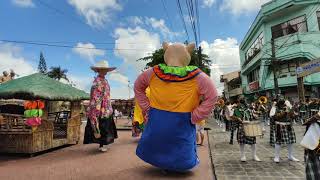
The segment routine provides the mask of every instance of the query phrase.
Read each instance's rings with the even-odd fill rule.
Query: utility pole
[[[304,77],[298,77],[298,74],[297,76],[297,83],[298,95],[300,103],[305,102],[305,96],[304,81]],[[296,68],[300,67],[300,63],[298,59],[296,62]]]
[[[271,40],[272,52],[271,61],[272,71],[273,69],[274,82],[274,92],[277,99],[279,94],[279,89],[277,75],[277,67],[278,63],[276,62],[278,62],[276,58],[275,51],[275,43],[273,37]]]
[[[198,62],[197,63],[199,68],[203,67],[202,66],[202,50],[201,46],[199,46],[198,51]]]

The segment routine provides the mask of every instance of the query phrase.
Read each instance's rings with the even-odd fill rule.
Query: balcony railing
[[[278,26],[273,27],[272,30],[272,37],[275,39],[279,37],[285,36],[291,34],[293,34],[299,32],[308,32],[308,30],[307,26],[306,21],[301,22],[296,24],[288,24],[288,25],[284,27]],[[279,28],[276,28],[277,27]]]

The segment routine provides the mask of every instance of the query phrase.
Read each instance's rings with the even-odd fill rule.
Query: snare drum
[[[263,136],[263,134],[262,130],[261,123],[260,121],[244,121],[243,124],[245,135],[245,136],[252,137]]]

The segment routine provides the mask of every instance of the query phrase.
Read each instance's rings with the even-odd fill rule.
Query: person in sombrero
[[[88,144],[95,143],[99,144],[99,150],[103,152],[107,151],[106,145],[113,143],[116,138],[118,137],[116,128],[113,117],[113,110],[111,105],[110,94],[110,87],[105,77],[107,73],[116,69],[115,67],[109,67],[107,61],[100,61],[95,65],[90,68],[99,75],[94,79],[93,84],[91,88],[90,98],[90,102],[87,111],[87,115],[88,119],[87,124],[85,128],[84,140],[84,144]]]

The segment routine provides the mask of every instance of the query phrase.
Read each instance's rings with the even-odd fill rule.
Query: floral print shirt
[[[94,130],[98,130],[99,118],[103,118],[105,117],[107,118],[112,115],[113,111],[111,104],[110,95],[110,87],[106,79],[103,77],[97,76],[99,77],[96,77],[91,88],[91,94],[90,103],[87,110],[87,116],[90,120],[93,127],[95,127]]]

